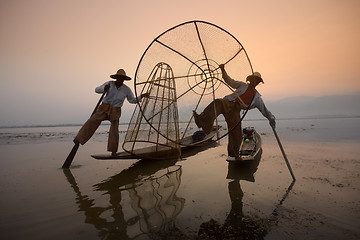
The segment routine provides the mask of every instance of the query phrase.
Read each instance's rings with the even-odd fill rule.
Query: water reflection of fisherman
[[[231,209],[223,225],[223,231],[227,233],[237,234],[242,239],[263,239],[266,234],[266,229],[259,220],[256,220],[248,216],[244,216],[243,211],[243,198],[244,194],[241,188],[240,180],[255,182],[254,173],[256,172],[259,162],[255,160],[252,162],[247,162],[248,166],[241,166],[234,164],[229,163],[228,178],[233,180],[228,183],[228,188],[229,194],[231,201]]]
[[[172,226],[176,216],[180,213],[184,205],[185,199],[176,197],[176,193],[180,185],[181,167],[174,165],[176,161],[140,161],[116,175],[94,186],[96,191],[105,191],[109,198],[109,206],[105,207],[99,207],[95,206],[94,200],[82,194],[76,182],[69,169],[64,169],[65,174],[76,194],[76,203],[78,204],[79,210],[85,214],[85,222],[93,225],[99,231],[98,235],[103,239],[132,239],[137,237],[142,234],[146,234]],[[123,207],[121,204],[123,200],[123,191],[129,192],[135,216],[125,217]],[[137,224],[139,229],[136,236],[129,236],[128,228]],[[152,185],[156,186],[155,192],[144,191],[141,187]],[[107,219],[108,214],[101,215],[106,212],[111,212],[111,220]],[[159,223],[159,216],[163,217]],[[157,175],[165,173],[160,176]]]
[[[84,212],[85,218],[85,223],[93,225],[98,231],[98,236],[102,239],[114,239],[115,237],[119,239],[130,239],[127,234],[126,230],[127,222],[124,217],[121,204],[120,205],[121,197],[121,192],[113,193],[110,198],[110,207],[99,207],[95,206],[95,200],[89,198],[89,196],[82,194],[77,184],[75,179],[71,173],[70,169],[63,169],[64,172],[68,180],[76,194],[76,202],[78,206],[78,212]],[[109,209],[113,209],[113,221],[109,221],[104,217],[100,216]]]
[[[243,214],[243,198],[244,194],[241,188],[240,180],[255,182],[254,173],[256,172],[260,158],[256,160],[242,163],[243,164],[233,163],[229,163],[227,179],[232,179],[228,184],[228,190],[231,203],[231,209],[223,225],[221,225],[213,219],[200,225],[199,239],[263,239],[267,232],[267,230],[261,222]]]

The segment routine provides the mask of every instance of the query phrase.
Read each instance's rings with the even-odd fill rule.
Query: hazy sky
[[[277,0],[272,1],[210,0],[184,0],[180,1],[136,0],[127,1],[121,0],[0,0],[0,126],[31,124],[81,123],[88,118],[100,96],[94,93],[94,88],[109,79],[109,75],[114,73],[120,68],[124,68],[129,76],[134,76],[140,57],[151,41],[164,31],[183,22],[194,20],[201,20],[213,23],[227,30],[239,40],[246,49],[255,71],[260,71],[266,83],[258,88],[265,101],[276,100],[291,96],[307,95],[316,96],[360,92],[360,0],[305,0],[299,1]],[[125,102],[124,108],[132,112],[135,106]],[[128,84],[133,90],[133,80]]]

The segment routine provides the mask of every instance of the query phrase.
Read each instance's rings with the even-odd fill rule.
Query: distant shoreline
[[[317,115],[313,116],[300,117],[292,118],[285,118],[287,117],[281,118],[277,118],[277,120],[296,120],[315,119],[313,120],[320,119],[327,119],[356,118],[360,118],[360,116],[356,116],[338,115]],[[54,127],[72,127],[81,126],[84,124],[79,124],[76,123],[72,124],[52,124],[44,125],[46,124],[36,125],[25,125],[5,126],[0,126],[0,129],[13,128],[33,128]],[[242,121],[265,121],[268,119],[262,118],[260,119],[245,119]],[[100,125],[110,125],[110,123],[106,122],[104,122]],[[125,123],[119,123],[119,125],[128,125],[129,123],[127,122]],[[182,121],[180,121],[180,123],[185,123]]]

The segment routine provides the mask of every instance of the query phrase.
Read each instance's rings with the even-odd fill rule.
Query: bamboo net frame
[[[123,145],[123,149],[133,155],[143,158],[152,158],[159,159],[180,156],[181,152],[181,147],[175,142],[179,141],[179,120],[177,104],[176,89],[174,77],[172,69],[168,64],[161,62],[155,65],[143,87],[143,91],[149,93],[149,97],[143,99],[139,105],[137,105],[130,121]]]
[[[192,135],[196,127],[192,113],[193,110],[199,113],[210,103],[229,94],[234,93],[235,89],[231,88],[222,78],[221,72],[219,68],[219,64],[225,64],[227,73],[235,80],[245,81],[246,77],[253,74],[252,66],[249,58],[244,48],[241,44],[232,34],[220,27],[210,23],[202,21],[190,21],[178,25],[169,29],[161,34],[153,40],[143,54],[140,60],[136,71],[134,80],[135,94],[138,96],[146,92],[147,78],[154,65],[160,62],[166,63],[172,67],[176,98],[176,103],[178,110],[179,120],[181,124],[180,134],[179,138],[170,137],[174,135],[168,135],[164,128],[153,125],[152,118],[144,117],[148,124],[163,137],[176,144],[183,146],[189,146],[191,143],[182,140]],[[220,115],[215,118],[214,128],[217,132],[216,137],[216,141],[227,135],[233,129],[222,128],[225,123],[223,115]],[[159,108],[158,115],[163,111],[167,111],[167,107],[174,106],[170,103]],[[140,111],[147,112],[141,108]],[[156,117],[155,113],[152,117]]]

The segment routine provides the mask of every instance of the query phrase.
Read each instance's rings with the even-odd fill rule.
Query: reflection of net
[[[179,125],[175,90],[176,88],[173,73],[171,67],[164,63],[157,63],[146,81],[142,84],[143,90],[151,95],[147,98],[144,98],[140,106],[137,106],[130,121],[123,145],[124,150],[143,158],[166,158],[175,154],[180,155],[179,147],[176,143],[179,138]]]
[[[252,67],[246,52],[240,42],[228,32],[216,25],[201,21],[192,21],[181,24],[170,29],[161,34],[151,43],[142,56],[137,68],[135,76],[135,94],[138,96],[147,90],[144,86],[148,80],[148,76],[150,75],[156,65],[161,62],[168,64],[172,68],[174,79],[176,101],[179,115],[179,120],[188,124],[185,128],[180,139],[189,135],[191,127],[187,127],[193,123],[192,110],[200,112],[211,102],[217,98],[222,98],[226,95],[231,93],[235,90],[231,88],[222,80],[219,64],[225,64],[227,73],[236,80],[245,81],[246,77],[252,73]],[[153,126],[154,131],[158,131],[157,127]],[[162,133],[165,138],[169,138]],[[222,137],[218,134],[218,138]]]
[[[130,197],[132,200],[131,206],[140,218],[139,223],[140,230],[144,233],[155,232],[160,232],[168,228],[172,228],[173,222],[176,216],[180,213],[183,208],[185,200],[176,196],[176,194],[181,182],[181,166],[176,165],[163,170],[162,170],[145,180],[142,180],[142,184],[137,186],[134,188],[129,188]]]

